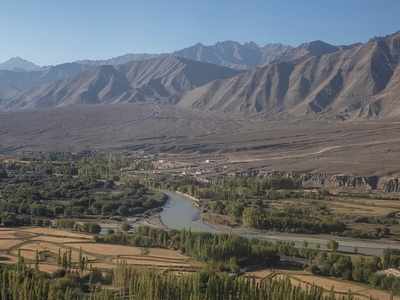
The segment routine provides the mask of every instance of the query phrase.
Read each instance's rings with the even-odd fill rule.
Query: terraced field
[[[31,264],[35,263],[37,251],[40,258],[39,265],[39,269],[45,272],[53,272],[60,268],[57,263],[57,257],[60,252],[71,251],[72,263],[78,263],[80,252],[87,257],[90,267],[101,269],[112,269],[118,264],[122,262],[140,267],[154,268],[165,270],[190,272],[198,270],[201,266],[198,262],[194,261],[188,257],[181,254],[177,251],[156,248],[146,249],[128,246],[96,243],[93,236],[89,235],[49,228],[33,227],[26,227],[22,228],[0,228],[0,263],[4,263],[8,264],[17,262],[18,253],[22,256],[27,264]]]
[[[389,300],[391,299],[396,300],[400,300],[400,297],[396,296],[391,297],[390,293],[381,290],[375,289],[365,285],[349,281],[341,280],[333,278],[317,276],[305,271],[298,271],[275,269],[265,269],[246,273],[246,276],[258,280],[264,280],[268,278],[287,278],[294,284],[304,288],[315,286],[322,287],[327,294],[331,293],[333,290],[338,299],[343,296],[348,294],[349,290],[352,294],[354,300],[366,300],[370,299]]]

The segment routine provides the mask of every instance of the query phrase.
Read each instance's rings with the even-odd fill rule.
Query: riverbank
[[[327,249],[327,245],[332,239],[339,243],[339,251],[350,253],[356,253],[368,255],[374,255],[381,256],[384,250],[389,248],[394,249],[400,249],[400,241],[380,240],[376,241],[356,239],[327,235],[318,235],[296,234],[264,231],[241,227],[231,227],[223,225],[206,223],[201,218],[201,213],[198,207],[193,206],[192,198],[183,193],[164,191],[169,198],[166,205],[160,215],[161,222],[168,228],[173,229],[189,229],[198,231],[202,231],[214,233],[233,233],[245,237],[262,239],[277,242],[281,241],[286,242],[294,242],[297,247],[304,247],[305,241],[309,248],[314,248]]]
[[[200,207],[201,202],[200,199],[197,198],[189,194],[178,191],[176,191],[174,192],[187,198],[194,202],[193,204],[198,207]]]

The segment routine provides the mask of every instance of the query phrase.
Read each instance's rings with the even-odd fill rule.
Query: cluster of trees
[[[225,177],[219,178],[209,183],[199,183],[194,180],[188,179],[183,180],[177,187],[178,190],[188,193],[196,197],[212,200],[231,201],[236,201],[243,200],[243,198],[252,199],[262,197],[271,200],[282,195],[279,193],[284,193],[284,198],[292,194],[297,195],[295,190],[302,188],[300,178],[281,176],[273,176],[271,177]],[[300,191],[302,196],[304,196],[304,192]]]
[[[254,208],[250,207],[244,209],[242,216],[243,224],[250,227],[284,232],[307,233],[341,233],[346,229],[346,225],[339,221],[330,218],[325,220],[314,218],[306,218],[288,214],[274,214],[270,212],[264,212]]]
[[[280,262],[277,254],[276,247],[271,243],[254,239],[252,240],[233,235],[202,233],[187,231],[167,231],[144,226],[138,228],[133,234],[119,233],[101,236],[97,236],[96,240],[100,242],[126,244],[142,247],[159,247],[179,250],[183,253],[187,255],[214,265],[220,269],[226,270],[237,271],[242,266],[251,264],[266,265],[274,265]]]
[[[239,277],[232,277],[222,274],[202,272],[184,276],[179,276],[171,274],[137,269],[121,264],[109,275],[95,270],[82,276],[76,273],[64,273],[60,272],[51,276],[27,268],[20,270],[7,266],[0,266],[0,299],[27,300],[97,300],[130,299],[152,300],[163,299],[185,300],[189,299],[196,300],[242,299],[267,300],[293,300],[302,299],[325,300],[337,300],[334,294],[325,294],[322,289],[315,287],[304,289],[291,284],[289,280],[265,280],[259,283],[255,281]],[[98,284],[106,284],[110,284],[114,289],[102,289]],[[350,295],[344,295],[340,300],[351,299]]]
[[[389,236],[391,232],[389,227],[385,227],[381,228],[382,227],[377,227],[373,230],[367,228],[365,229],[355,229],[345,230],[341,235],[349,237],[365,239],[378,239]]]
[[[87,256],[83,255],[82,249],[80,247],[79,253],[78,262],[73,262],[72,255],[72,249],[63,249],[62,251],[60,247],[57,257],[57,265],[63,268],[62,269],[62,270],[70,272],[77,269],[82,272],[89,269],[89,260]],[[39,258],[38,254],[36,257],[36,261],[35,265],[39,264],[38,263],[38,256]]]
[[[386,249],[384,252],[382,260],[383,267],[384,269],[393,268],[399,268],[400,266],[400,250],[396,249]]]
[[[7,176],[0,180],[0,201],[1,221],[5,226],[35,225],[36,220],[63,217],[79,217],[89,215],[118,216],[124,217],[144,213],[152,209],[161,207],[166,201],[164,194],[151,191],[145,186],[136,181],[119,179],[114,174],[110,180],[108,175],[100,170],[107,168],[114,170],[121,165],[107,160],[96,158],[91,159],[85,158],[84,160],[63,162],[57,161],[35,161],[30,164],[5,165],[2,169],[7,168]],[[98,171],[81,171],[92,168]],[[121,181],[116,182],[115,178]]]
[[[7,178],[8,176],[8,174],[5,168],[1,166],[0,167],[0,180],[3,179]]]
[[[307,199],[311,201],[318,199],[323,199],[328,195],[326,191],[310,191],[303,189],[301,179],[297,177],[277,176],[267,177],[222,177],[207,183],[197,181],[188,177],[181,178],[179,182],[176,178],[164,183],[169,187],[191,195],[200,199],[205,203],[205,210],[213,213],[230,216],[232,220],[252,228],[265,229],[285,232],[308,233],[341,233],[347,228],[344,223],[335,219],[327,206],[315,201],[307,210],[294,207],[272,208],[271,204],[273,200],[286,199]]]
[[[281,175],[278,174],[264,177],[250,175],[248,176],[238,176],[234,177],[226,176],[211,178],[207,181],[202,181],[190,176],[176,177],[162,175],[151,178],[146,178],[142,181],[149,186],[160,188],[176,190],[189,194],[201,200],[203,212],[227,216],[224,220],[231,224],[245,224],[250,227],[287,232],[308,233],[322,233],[337,234],[357,238],[378,239],[391,235],[390,226],[400,224],[395,215],[381,216],[377,217],[365,216],[353,218],[339,214],[329,206],[329,201],[320,201],[346,197],[352,198],[362,196],[352,193],[330,194],[328,190],[322,189],[307,189],[302,186],[302,177]],[[375,224],[376,226],[373,230],[347,229],[345,223],[350,227],[355,223]],[[296,200],[306,205],[309,209],[300,209],[301,204],[296,206]],[[217,220],[217,216],[210,215],[208,220]],[[277,205],[280,200],[291,200],[287,202],[283,201]],[[384,199],[391,199],[389,196]]]
[[[400,250],[386,250],[382,257],[367,257],[359,256],[353,257],[338,253],[338,243],[332,239],[327,247],[333,252],[328,252],[310,248],[305,244],[303,248],[295,247],[294,243],[287,243],[283,242],[273,243],[265,241],[247,239],[231,235],[216,235],[205,233],[193,233],[189,231],[167,231],[146,227],[141,227],[133,234],[120,233],[96,237],[99,242],[127,244],[143,247],[158,247],[178,249],[185,254],[208,263],[215,270],[239,272],[240,268],[246,266],[254,264],[260,265],[262,264],[272,266],[278,264],[280,256],[305,258],[309,268],[314,274],[325,276],[332,276],[369,284],[374,287],[390,290],[396,293],[400,293],[400,278],[385,275],[384,269],[400,267]]]
[[[266,280],[259,282],[241,277],[232,277],[225,274],[221,274],[201,272],[185,276],[177,276],[170,274],[162,274],[149,271],[139,271],[126,265],[122,264],[114,271],[113,281],[115,286],[119,288],[119,296],[128,298],[132,294],[131,299],[140,299],[147,300],[164,299],[185,300],[189,299],[196,300],[242,299],[267,300],[293,300],[298,299],[329,300],[340,299],[338,300],[351,299],[351,296],[344,295],[342,298],[335,298],[334,294],[325,294],[322,289],[316,287],[312,287],[308,289],[302,289],[291,284],[289,280]]]
[[[383,216],[385,217],[379,216],[362,216],[355,218],[354,222],[357,223],[373,224],[390,225],[398,225],[399,223],[399,221],[393,216],[390,215],[390,214],[387,216]]]
[[[385,290],[389,290],[396,294],[400,294],[400,278],[393,276],[387,275],[381,270],[391,267],[398,267],[400,262],[398,254],[393,254],[392,250],[387,250],[382,259],[379,257],[362,257],[362,256],[354,258],[336,253],[330,253],[322,252],[316,257],[312,261],[310,268],[313,273],[318,275],[339,277],[347,280],[351,280],[368,284],[374,287],[380,288]]]
[[[80,222],[78,223],[73,220],[69,219],[57,219],[54,223],[54,224],[57,228],[66,229],[72,230],[80,232],[84,232],[93,234],[97,234],[101,232],[101,226],[98,224],[94,222]]]
[[[102,273],[98,269],[82,274],[71,272],[66,272],[62,270],[50,275],[25,267],[16,268],[15,266],[8,266],[0,265],[0,299],[25,300],[93,300],[109,300],[114,299],[114,293],[97,287],[101,284],[111,284],[111,275]]]

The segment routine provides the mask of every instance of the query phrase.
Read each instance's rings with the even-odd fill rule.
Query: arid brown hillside
[[[67,63],[58,65],[44,68],[34,71],[20,71],[0,70],[0,99],[8,100],[35,87],[60,80],[64,80],[75,76],[93,67],[75,63]],[[0,103],[0,109],[1,107],[1,101]]]
[[[329,115],[347,119],[357,117],[380,118],[388,116],[396,116],[400,114],[400,96],[398,92],[400,88],[400,69],[399,65],[400,49],[400,32],[386,37],[373,39],[367,43],[346,47],[342,47],[336,51],[332,47],[328,54],[309,56],[307,55],[291,61],[283,61],[269,64],[224,80],[218,80],[188,92],[180,102],[181,106],[208,111],[240,112],[263,113],[270,115],[280,113],[285,113],[296,116],[313,115]],[[317,45],[313,48],[320,49],[323,45]],[[327,47],[324,52],[330,49]]]
[[[169,56],[159,58],[132,62],[116,66],[108,65],[90,68],[74,77],[63,80],[41,85],[17,95],[2,105],[6,110],[29,109],[38,109],[76,104],[109,104],[135,102],[144,102],[148,101],[160,103],[174,103],[183,92],[205,84],[213,80],[226,78],[236,75],[239,71],[220,66]]]

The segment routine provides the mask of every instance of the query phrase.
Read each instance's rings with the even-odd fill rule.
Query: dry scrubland
[[[390,294],[386,292],[368,287],[368,286],[348,281],[340,280],[333,278],[322,277],[314,275],[305,271],[284,270],[270,269],[265,269],[247,273],[246,276],[260,280],[271,278],[289,278],[293,284],[301,286],[302,288],[306,288],[315,285],[323,288],[329,294],[333,288],[338,298],[344,295],[347,295],[350,290],[353,295],[355,300],[367,300],[371,298],[382,300],[390,300],[391,298]],[[400,296],[394,296],[392,300],[400,300]]]
[[[377,175],[400,174],[398,159],[400,151],[400,124],[399,120],[368,121],[302,120],[291,119],[278,121],[244,117],[232,114],[192,112],[169,106],[129,104],[123,105],[66,107],[54,110],[0,113],[0,154],[12,153],[17,150],[51,150],[70,151],[90,149],[111,150],[143,150],[158,153],[178,153],[181,158],[196,153],[198,159],[206,159],[215,153],[222,153],[228,163],[239,168],[257,166],[271,170],[296,171],[314,171],[363,175]]]
[[[14,229],[10,228],[4,228],[0,229],[0,255],[1,263],[15,263],[19,252],[27,264],[34,264],[36,257],[36,251],[39,252],[40,260],[39,269],[46,272],[53,272],[60,268],[57,264],[57,258],[59,251],[64,252],[71,248],[72,262],[78,262],[80,249],[89,260],[89,265],[101,269],[112,269],[119,263],[123,262],[140,267],[146,267],[177,271],[194,271],[200,268],[200,264],[181,254],[176,251],[156,248],[146,249],[128,246],[95,243],[93,236],[48,228],[28,227]]]

